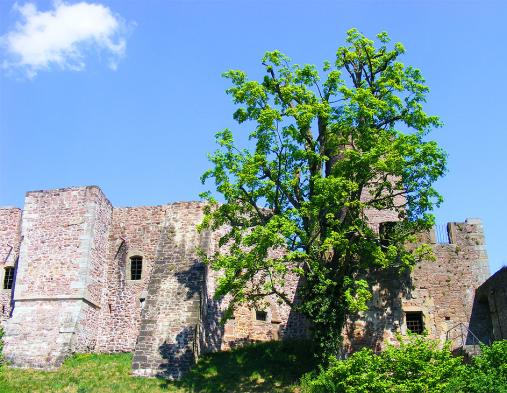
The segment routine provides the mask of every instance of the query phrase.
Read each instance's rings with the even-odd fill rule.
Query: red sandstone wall
[[[234,313],[234,318],[228,321],[223,328],[223,335],[219,349],[227,349],[250,342],[284,339],[307,338],[309,333],[309,323],[302,315],[294,311],[285,303],[280,303],[276,296],[270,296],[265,305],[259,307],[259,311],[266,311],[266,321],[256,319],[256,309],[245,306],[239,307]],[[285,292],[288,293],[291,301],[297,300],[298,295],[297,290],[299,282],[299,277],[295,275],[291,275],[286,278]],[[226,302],[220,306],[224,311]],[[217,318],[217,315],[211,315],[212,318]]]
[[[83,289],[80,276],[79,262],[82,256],[81,246],[81,237],[86,229],[85,217],[87,212],[87,188],[30,192],[26,195],[23,219],[23,241],[20,252],[26,257],[19,264],[16,286],[16,298],[46,298],[56,296],[81,296]]]
[[[459,322],[468,325],[471,317],[476,290],[486,279],[489,275],[489,269],[485,247],[482,225],[478,220],[468,220],[464,223],[452,223],[449,228],[452,244],[437,244],[433,246],[437,258],[436,262],[424,262],[415,267],[412,276],[414,289],[409,298],[403,300],[403,307],[422,307],[427,309],[427,317],[425,323],[431,336],[437,338],[445,339],[445,333]]]
[[[22,211],[17,208],[0,207],[0,293],[0,322],[4,321],[10,317],[11,312],[12,294],[13,290],[7,289],[3,289],[5,267],[10,266],[14,267],[16,263],[19,253],[20,241],[21,221]]]
[[[197,247],[207,248],[209,239],[206,233],[198,233],[196,227],[202,220],[203,213],[202,204],[197,202],[178,202],[167,206],[155,260],[149,283],[145,307],[142,312],[142,321],[133,359],[133,374],[140,376],[163,376],[171,378],[178,378],[194,363],[194,354],[199,353],[199,329],[201,325],[201,307],[204,282],[204,267],[197,257]]]
[[[108,241],[107,258],[107,292],[102,309],[102,325],[100,329],[98,351],[102,352],[133,351],[139,331],[141,309],[140,298],[146,298],[147,289],[161,234],[161,229],[167,206],[156,206],[152,207],[137,207],[117,208],[113,209],[111,229]],[[142,281],[130,281],[127,266],[127,259],[133,255],[139,255],[143,257],[144,272]]]
[[[227,349],[250,342],[292,338],[304,338],[308,336],[308,322],[301,314],[293,312],[287,304],[279,302],[275,296],[270,297],[264,306],[259,308],[267,312],[266,321],[260,321],[256,319],[255,309],[244,306],[237,309],[234,314],[234,318],[227,321],[225,325],[221,324],[220,320],[229,303],[227,298],[218,301],[213,298],[216,288],[216,282],[221,273],[206,267],[202,301],[202,335],[201,349],[205,352],[217,351]],[[292,301],[298,301],[298,294],[299,276],[292,274],[286,274],[284,290]],[[211,233],[208,252],[212,254],[217,251],[219,239],[227,230],[226,227]],[[222,246],[221,252],[226,252],[226,246]]]
[[[82,241],[89,241],[88,254],[89,262],[86,283],[86,297],[91,301],[97,305],[101,304],[104,289],[106,285],[107,276],[106,272],[107,260],[107,255],[109,244],[109,233],[112,220],[113,209],[111,204],[99,188],[92,188],[88,190],[87,199],[87,215],[86,220],[87,224],[85,237]]]
[[[97,186],[28,193],[22,223],[23,242],[20,249],[20,265],[16,285],[16,311],[9,323],[6,341],[8,355],[17,354],[16,363],[41,367],[48,362],[56,364],[72,351],[87,352],[133,351],[140,334],[141,322],[145,328],[140,335],[152,346],[138,347],[139,359],[145,355],[151,360],[141,367],[143,362],[139,360],[140,370],[159,362],[160,353],[150,349],[167,348],[167,356],[172,356],[172,345],[178,344],[178,351],[187,351],[193,340],[198,339],[202,350],[209,351],[228,348],[244,342],[305,336],[309,325],[301,316],[291,312],[289,307],[272,299],[266,309],[267,321],[256,321],[255,310],[244,307],[236,311],[235,318],[222,327],[219,321],[227,302],[213,300],[217,273],[204,268],[202,275],[195,254],[195,247],[202,236],[195,233],[195,225],[201,220],[202,206],[198,203],[182,203],[156,207],[113,208]],[[415,267],[412,275],[404,280],[389,274],[378,277],[370,310],[349,323],[344,333],[350,349],[365,345],[381,349],[385,342],[394,341],[395,332],[406,333],[404,315],[405,311],[422,310],[425,315],[425,326],[431,337],[442,338],[447,330],[459,322],[468,324],[473,308],[475,290],[489,275],[481,223],[477,219],[449,226],[452,244],[436,244],[430,235],[437,258],[437,262],[425,262]],[[19,222],[22,212],[18,209],[0,209],[0,256],[6,254],[6,243],[15,246],[6,263],[14,263],[20,238]],[[142,281],[129,281],[127,263],[131,255],[142,255],[144,268]],[[371,224],[376,228],[380,222],[397,220],[396,214],[371,211],[370,216]],[[140,297],[152,302],[151,310],[163,310],[164,315],[145,313],[141,321]],[[296,296],[298,277],[287,277],[286,289]],[[208,247],[215,248],[219,233],[210,235]],[[7,293],[2,293],[2,306],[9,302]],[[159,270],[156,277],[151,277],[155,264]],[[160,293],[171,294],[171,298],[160,298]],[[200,320],[195,315],[201,303]],[[194,337],[195,326],[201,327]]]
[[[30,192],[26,195],[22,226],[22,241],[14,296],[15,304],[13,315],[6,324],[5,348],[4,352],[8,360],[15,365],[49,368],[58,366],[69,353],[94,350],[100,321],[99,310],[105,282],[105,254],[112,207],[98,187],[91,186],[76,188]]]
[[[380,349],[387,343],[396,343],[395,333],[406,334],[405,311],[421,311],[424,315],[424,326],[430,338],[445,339],[447,331],[460,323],[468,326],[472,316],[476,290],[489,274],[488,260],[485,250],[482,224],[477,220],[468,220],[464,223],[453,223],[449,225],[450,244],[435,244],[433,233],[425,240],[431,243],[435,253],[436,261],[426,261],[416,265],[409,276],[399,278],[395,273],[378,275],[375,280],[374,295],[368,311],[349,321],[344,333],[347,351],[364,346]],[[448,338],[456,340],[456,345],[461,340],[458,330],[452,330]]]
[[[89,188],[86,196],[87,202],[87,210],[85,218],[86,225],[84,234],[81,238],[81,247],[83,254],[83,259],[87,261],[86,266],[80,269],[80,275],[83,274],[85,288],[83,297],[87,300],[81,305],[80,313],[76,321],[75,336],[72,345],[72,350],[76,352],[88,352],[95,351],[99,338],[98,333],[103,325],[102,312],[104,300],[106,296],[107,278],[107,254],[109,242],[109,234],[112,218],[113,207],[98,187]]]
[[[491,333],[490,338],[492,341],[497,340],[507,340],[507,267],[504,266],[486,281],[480,288],[482,304],[487,307],[491,321]]]

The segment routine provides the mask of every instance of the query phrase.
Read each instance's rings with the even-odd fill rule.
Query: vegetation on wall
[[[445,171],[445,153],[426,135],[440,124],[438,117],[425,114],[423,106],[428,89],[419,70],[398,60],[405,50],[399,42],[391,46],[387,33],[377,34],[377,43],[353,29],[347,32],[346,45],[338,48],[334,62],[325,61],[320,72],[315,65],[299,65],[277,50],[266,53],[262,60],[266,76],[260,81],[250,80],[244,71],[230,70],[223,75],[233,83],[227,91],[238,106],[232,117],[249,130],[250,148],[239,147],[229,128],[217,134],[218,150],[209,157],[213,167],[202,176],[202,181],[213,180],[222,203],[209,191],[201,196],[209,202],[201,229],[232,228],[219,240],[228,250],[205,256],[205,260],[214,268],[224,273],[218,282],[216,297],[230,296],[228,317],[241,302],[260,308],[266,296],[274,296],[302,313],[311,321],[318,354],[324,359],[338,351],[343,324],[349,314],[364,310],[371,295],[369,284],[362,278],[365,273],[390,268],[406,270],[422,258],[430,257],[431,251],[424,245],[411,249],[405,248],[416,232],[432,227],[434,219],[430,212],[442,199],[432,185]],[[297,304],[285,289],[287,274],[301,276],[301,302]],[[378,231],[373,228],[368,212],[374,210],[398,221]]]

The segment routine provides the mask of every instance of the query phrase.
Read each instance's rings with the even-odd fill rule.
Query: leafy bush
[[[407,393],[436,392],[449,393],[507,393],[507,341],[495,342],[491,347],[483,346],[481,355],[475,358],[470,365],[464,364],[462,358],[453,356],[447,345],[440,349],[437,342],[420,337],[412,337],[406,342],[400,342],[400,347],[390,346],[381,355],[376,355],[369,349],[363,349],[353,354],[346,360],[331,359],[329,366],[319,372],[306,374],[301,381],[302,392],[307,393]]]
[[[450,383],[449,392],[456,393],[507,393],[507,340],[493,342],[492,346],[481,346],[481,354],[473,359],[471,364],[462,370],[461,374],[455,378]]]

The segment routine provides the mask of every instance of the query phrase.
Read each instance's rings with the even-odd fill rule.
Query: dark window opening
[[[12,289],[14,280],[14,267],[6,267],[5,270],[4,274],[3,289]]]
[[[406,312],[406,321],[407,329],[411,332],[415,334],[422,334],[424,330],[423,316],[423,312]]]
[[[130,258],[131,262],[130,268],[131,280],[141,280],[142,276],[142,257],[138,256],[134,256]]]
[[[391,221],[386,221],[388,222],[384,222],[380,223],[379,228],[379,234],[380,242],[382,247],[386,248],[393,243],[395,229],[396,229],[397,222]]]
[[[266,311],[256,310],[256,320],[262,321],[266,321],[267,319],[267,313]]]

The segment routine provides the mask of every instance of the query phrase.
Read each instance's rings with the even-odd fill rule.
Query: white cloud
[[[78,71],[85,69],[85,56],[93,50],[107,54],[109,68],[115,70],[121,57],[125,54],[126,46],[125,34],[126,28],[124,21],[118,16],[114,15],[108,7],[100,4],[83,2],[68,4],[62,1],[54,1],[52,10],[46,11],[39,11],[34,3],[27,3],[23,5],[15,4],[14,10],[20,13],[21,19],[12,30],[0,37],[0,44],[6,54],[2,66],[7,69],[23,69],[29,77],[34,77],[40,70],[49,70],[55,68]]]

